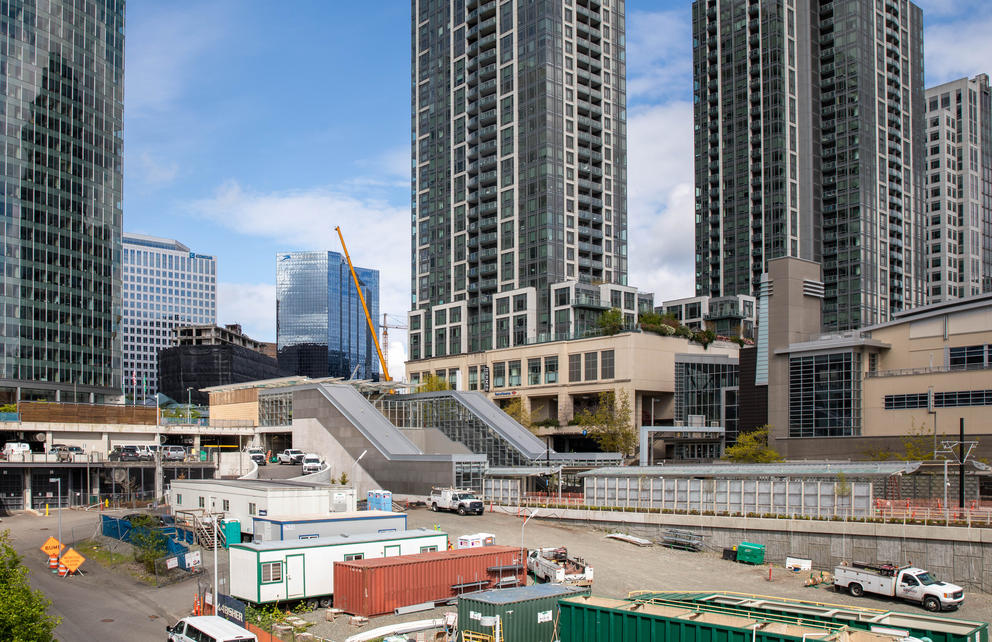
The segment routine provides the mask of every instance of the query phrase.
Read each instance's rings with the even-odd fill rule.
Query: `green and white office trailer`
[[[229,552],[231,595],[254,604],[307,600],[317,605],[327,606],[333,593],[333,566],[335,562],[388,557],[446,550],[449,541],[446,533],[424,528],[402,531],[339,536],[314,539],[259,542],[230,545]]]

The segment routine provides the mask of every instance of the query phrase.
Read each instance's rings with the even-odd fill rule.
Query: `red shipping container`
[[[353,615],[370,616],[391,613],[397,608],[450,599],[460,594],[495,588],[526,585],[526,563],[522,548],[507,546],[489,546],[478,548],[450,550],[410,555],[339,562],[334,563],[334,607]]]

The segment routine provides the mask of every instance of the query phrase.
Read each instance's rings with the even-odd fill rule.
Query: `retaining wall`
[[[619,531],[657,541],[662,540],[665,529],[674,527],[688,529],[701,533],[708,548],[719,550],[739,544],[744,541],[766,545],[766,561],[781,565],[787,556],[812,559],[814,569],[831,569],[842,561],[870,561],[908,563],[928,569],[940,579],[985,592],[992,592],[992,528],[978,528],[869,523],[837,521],[752,518],[542,508],[536,519],[555,519],[610,531]],[[495,506],[492,510],[514,514],[534,509]]]

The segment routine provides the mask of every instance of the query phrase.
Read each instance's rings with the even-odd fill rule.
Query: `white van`
[[[7,442],[3,448],[3,454],[8,461],[22,459],[31,452],[29,444],[22,442]]]
[[[257,636],[249,631],[234,623],[219,616],[211,615],[209,616],[192,616],[183,618],[174,625],[166,627],[169,642],[257,642]]]

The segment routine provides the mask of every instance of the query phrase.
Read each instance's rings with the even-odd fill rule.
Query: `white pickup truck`
[[[575,557],[569,557],[565,547],[558,548],[542,548],[531,550],[528,555],[527,564],[528,571],[534,573],[535,577],[547,582],[577,586],[590,586],[593,581],[593,568],[585,564],[583,559]]]
[[[454,511],[461,515],[472,513],[480,515],[484,512],[483,502],[470,490],[451,488],[436,488],[431,491],[428,505],[431,510],[436,512],[441,510]]]
[[[897,566],[889,564],[874,565],[855,561],[851,566],[846,565],[836,566],[834,573],[834,585],[837,590],[846,589],[856,598],[868,593],[882,595],[919,603],[927,610],[933,612],[956,609],[963,603],[963,589],[959,586],[938,581],[926,570],[910,566]]]

